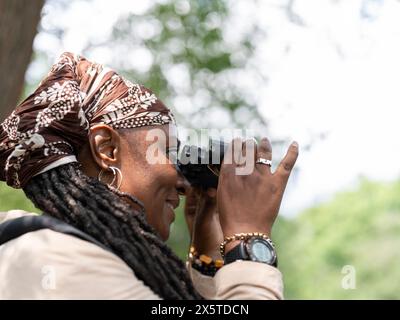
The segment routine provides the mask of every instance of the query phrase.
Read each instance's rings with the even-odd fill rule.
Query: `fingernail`
[[[295,140],[292,144],[293,147],[298,148],[299,146],[297,142]]]

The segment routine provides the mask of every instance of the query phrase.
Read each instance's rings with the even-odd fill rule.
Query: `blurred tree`
[[[39,210],[34,207],[31,201],[27,198],[22,190],[17,190],[7,186],[6,183],[0,181],[0,212],[17,209],[26,211],[31,212],[39,212]]]
[[[278,247],[280,268],[284,274],[285,290],[286,298],[293,299],[399,299],[400,295],[396,279],[400,279],[400,254],[398,249],[400,245],[400,182],[388,183],[379,183],[362,180],[359,187],[355,191],[338,193],[332,200],[305,211],[293,220],[280,219],[274,230],[274,239]],[[347,288],[342,285],[350,274],[348,270],[354,270],[355,288]]]
[[[256,98],[253,92],[244,89],[244,85],[249,77],[256,77],[258,81],[266,81],[251,62],[256,42],[264,37],[264,33],[251,21],[246,22],[247,26],[243,32],[227,36],[227,32],[232,31],[230,5],[233,1],[195,0],[169,0],[155,3],[142,15],[131,14],[121,17],[115,25],[110,39],[102,43],[90,43],[85,50],[90,57],[92,51],[104,48],[112,48],[113,54],[112,65],[132,80],[140,82],[153,89],[161,99],[174,109],[180,123],[195,128],[245,126],[252,120],[257,122],[253,126],[259,125],[265,129],[266,121],[259,113],[256,107]]]
[[[0,0],[0,71],[2,75],[0,79],[0,90],[2,97],[0,101],[0,122],[12,111],[19,99],[23,89],[25,72],[30,61],[32,53],[32,48],[33,40],[37,32],[37,26],[39,22],[44,0],[32,0],[28,1],[22,0]]]

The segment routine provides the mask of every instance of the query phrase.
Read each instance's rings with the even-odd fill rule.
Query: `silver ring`
[[[263,164],[268,166],[271,167],[272,163],[272,161],[268,159],[263,158],[259,158],[256,160],[256,164]]]

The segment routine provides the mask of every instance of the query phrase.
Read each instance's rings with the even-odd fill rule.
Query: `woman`
[[[175,124],[173,116],[167,107],[149,90],[126,80],[111,70],[70,53],[64,53],[35,92],[22,102],[2,124],[0,130],[0,179],[15,188],[22,188],[27,196],[44,214],[58,219],[78,229],[94,239],[96,243],[48,229],[29,232],[0,245],[0,299],[26,298],[31,299],[61,298],[66,299],[94,298],[109,299],[134,299],[265,298],[282,298],[282,279],[277,268],[263,263],[248,261],[236,261],[221,268],[214,277],[205,276],[190,268],[190,276],[182,260],[178,259],[164,242],[169,237],[169,228],[174,219],[174,210],[179,204],[179,194],[189,193],[186,182],[169,159],[169,153],[176,153],[176,141],[170,133]],[[189,226],[193,231],[194,244],[200,252],[215,257],[219,242],[223,237],[243,232],[259,232],[269,236],[278,211],[288,177],[297,157],[297,144],[293,143],[275,173],[271,175],[269,163],[258,162],[253,173],[246,176],[235,176],[236,162],[223,164],[216,198],[202,196],[202,205],[194,200],[196,195],[191,191],[190,205],[195,203],[197,214],[193,223],[193,208],[186,207]],[[166,164],[148,162],[147,151],[154,142],[146,140],[148,131],[155,128],[161,129],[165,134],[165,140],[157,142],[168,147],[162,156]],[[271,148],[267,139],[263,139],[258,148],[252,146],[257,158],[271,160]],[[28,213],[17,211],[0,214],[0,221],[6,221]],[[221,254],[228,253],[241,240],[231,239]],[[241,151],[242,141],[230,146],[232,153]],[[243,144],[243,148],[252,144],[248,142]],[[217,209],[220,218],[215,219]],[[211,236],[209,230],[216,230]]]

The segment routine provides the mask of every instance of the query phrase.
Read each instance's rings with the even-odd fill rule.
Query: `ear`
[[[89,143],[92,156],[94,160],[101,169],[107,169],[111,166],[119,166],[120,158],[121,138],[117,131],[110,127],[106,125],[101,124],[91,127],[89,134]]]

